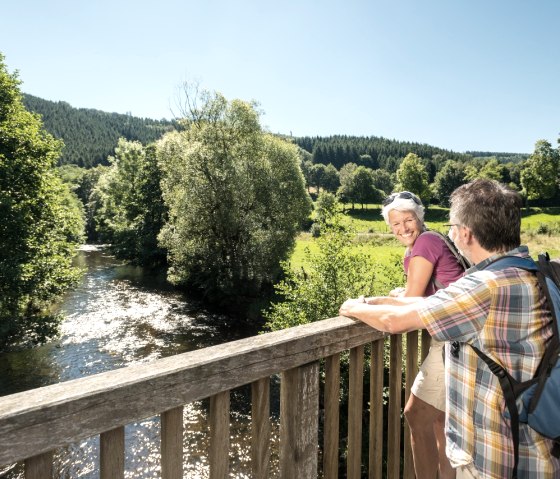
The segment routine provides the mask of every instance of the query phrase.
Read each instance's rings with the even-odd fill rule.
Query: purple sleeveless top
[[[420,256],[424,258],[434,265],[434,269],[432,277],[434,277],[446,287],[451,283],[457,280],[463,275],[464,271],[453,254],[442,239],[435,234],[423,234],[418,237],[413,246],[411,251],[404,257],[404,270],[407,274],[411,257]],[[429,296],[435,293],[437,289],[431,280],[427,286],[424,296]]]

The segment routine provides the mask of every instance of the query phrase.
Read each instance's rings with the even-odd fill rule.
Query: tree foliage
[[[526,192],[528,200],[541,199],[546,199],[554,197],[557,192],[559,182],[560,166],[559,168],[560,156],[558,150],[554,150],[549,142],[545,140],[537,140],[534,153],[530,156],[521,172],[521,183]]]
[[[280,270],[280,261],[285,260],[293,248],[300,223],[310,215],[311,202],[305,188],[297,146],[264,132],[259,123],[259,115],[254,105],[238,100],[228,101],[219,93],[194,94],[186,88],[185,118],[182,131],[167,134],[158,143],[158,158],[162,173],[162,186],[164,199],[169,208],[169,219],[160,236],[161,242],[168,249],[169,279],[176,284],[184,284],[200,288],[207,293],[216,293],[229,298],[255,294],[265,284],[272,284]]]
[[[159,247],[157,237],[164,223],[166,215],[166,208],[163,202],[160,184],[160,172],[156,162],[155,145],[144,146],[140,143],[120,139],[114,155],[109,158],[110,167],[105,170],[98,180],[94,196],[96,204],[95,210],[96,230],[100,240],[111,244],[111,248],[117,257],[129,260],[134,263],[146,266],[154,266],[165,262],[165,251]]]
[[[324,319],[338,315],[338,308],[347,298],[362,295],[386,295],[395,286],[403,283],[403,275],[400,257],[390,265],[382,265],[369,255],[363,252],[360,246],[353,243],[354,233],[343,228],[335,216],[330,223],[325,225],[324,231],[317,240],[318,250],[314,255],[308,249],[305,254],[305,267],[298,271],[294,271],[289,263],[284,263],[285,278],[276,285],[277,294],[281,297],[264,314],[267,321],[266,327],[271,330],[278,330]]]
[[[0,219],[0,324],[0,340],[3,344],[12,337],[25,331],[29,337],[39,339],[46,330],[48,316],[43,313],[45,307],[78,279],[79,271],[71,266],[77,243],[82,239],[83,223],[80,211],[73,199],[71,191],[54,169],[63,144],[45,131],[38,116],[27,111],[23,104],[17,75],[8,73],[2,55],[0,55]]]
[[[436,174],[432,188],[434,196],[438,199],[440,204],[445,207],[449,207],[450,203],[449,199],[452,192],[458,187],[466,182],[464,166],[460,163],[449,159],[443,166],[440,171]]]
[[[418,195],[425,204],[429,203],[431,196],[428,180],[428,174],[420,157],[413,153],[409,153],[405,157],[396,173],[397,183],[395,187],[397,191],[409,191]]]

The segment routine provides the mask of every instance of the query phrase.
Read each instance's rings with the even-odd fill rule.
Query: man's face
[[[448,235],[455,245],[461,254],[470,260],[470,256],[468,250],[462,241],[460,233],[461,229],[465,227],[460,223],[451,210],[450,217],[450,229]]]

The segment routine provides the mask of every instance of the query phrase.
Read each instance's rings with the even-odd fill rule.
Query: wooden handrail
[[[257,380],[381,338],[383,334],[363,324],[344,317],[337,317],[280,331],[260,335],[178,355],[52,385],[0,398],[0,465],[20,461],[139,420],[253,382]]]
[[[280,450],[280,477],[317,477],[317,460],[320,388],[319,379],[320,361],[325,360],[323,472],[325,478],[338,478],[338,401],[340,382],[340,352],[350,351],[347,471],[347,477],[360,477],[362,468],[362,436],[365,431],[369,436],[369,479],[381,477],[383,466],[382,453],[384,436],[387,447],[387,476],[400,477],[400,458],[402,370],[402,344],[400,335],[390,336],[391,347],[388,422],[385,431],[383,421],[383,345],[386,335],[350,318],[338,317],[232,342],[7,396],[0,398],[0,465],[26,461],[26,477],[48,478],[54,449],[100,434],[100,477],[124,477],[124,426],[149,417],[161,415],[161,445],[162,479],[182,478],[183,406],[197,400],[210,398],[210,441],[209,458],[211,478],[226,478],[229,472],[229,390],[246,385],[252,385],[252,471],[255,478],[268,477],[270,458],[270,376],[281,373]],[[364,346],[370,346],[369,430],[361,427],[366,416],[363,401]],[[407,347],[409,376],[416,374],[418,357],[417,336],[411,335]],[[411,469],[405,454],[405,477],[410,477]]]

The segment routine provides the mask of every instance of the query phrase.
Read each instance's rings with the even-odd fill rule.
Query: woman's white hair
[[[417,197],[419,203],[410,198],[404,198],[398,197],[399,193],[394,193],[390,196],[394,196],[393,201],[382,207],[382,215],[386,223],[389,224],[389,218],[388,216],[390,211],[395,210],[402,212],[409,211],[413,212],[421,223],[425,222],[424,221],[424,207]]]

